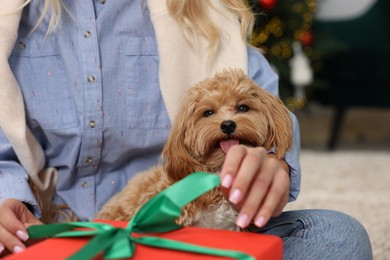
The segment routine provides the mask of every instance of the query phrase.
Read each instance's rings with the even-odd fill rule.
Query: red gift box
[[[221,230],[215,230],[192,227],[186,227],[174,231],[156,234],[147,234],[144,236],[156,236],[193,244],[201,246],[205,246],[213,248],[239,251],[252,255],[255,259],[272,260],[282,259],[282,249],[283,245],[281,239],[275,236],[244,232],[237,232]],[[38,259],[42,260],[47,259],[53,260],[58,259],[64,259],[74,254],[89,242],[90,237],[78,237],[74,238],[54,238],[48,239],[27,248],[24,252],[10,255],[4,259],[9,260],[13,260]],[[145,246],[137,243],[133,259],[145,259],[149,260],[156,259],[192,259],[196,260],[201,259],[229,259],[227,258],[193,253]],[[129,222],[107,222],[116,227],[125,227]],[[102,255],[100,255],[94,259],[102,259]]]

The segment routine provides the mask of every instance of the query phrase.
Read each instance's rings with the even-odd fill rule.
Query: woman
[[[58,0],[34,1],[25,6],[19,23],[18,7],[24,4],[23,0],[14,1],[0,0],[1,9],[7,12],[0,17],[1,39],[7,39],[0,50],[10,48],[3,55],[1,71],[6,71],[0,85],[7,90],[1,99],[4,109],[0,116],[0,168],[1,172],[0,193],[0,250],[18,252],[24,250],[28,236],[24,226],[39,223],[40,210],[28,184],[28,178],[43,192],[42,198],[53,198],[54,203],[67,205],[80,220],[89,220],[112,195],[123,187],[132,175],[157,163],[176,110],[176,105],[187,87],[225,67],[240,67],[262,87],[276,95],[278,79],[260,52],[245,44],[245,38],[251,30],[253,16],[240,0],[202,1],[180,0],[94,1]],[[343,249],[338,258],[348,257],[365,259],[372,257],[368,237],[361,225],[351,218],[340,213],[324,211],[281,212],[288,201],[296,200],[299,190],[300,177],[299,156],[299,130],[295,117],[291,115],[294,120],[294,146],[283,160],[276,160],[272,154],[260,148],[233,147],[228,154],[220,176],[225,194],[240,212],[236,224],[258,231],[278,235],[284,239],[284,258],[330,258],[332,252]],[[340,233],[342,238],[355,238],[348,246],[340,242]],[[332,250],[323,247],[326,242],[332,243]],[[7,69],[8,61],[17,81]],[[11,39],[17,29],[19,38]],[[10,101],[12,95],[20,102]]]

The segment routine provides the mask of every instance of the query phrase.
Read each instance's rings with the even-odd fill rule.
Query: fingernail
[[[23,231],[19,230],[16,232],[16,234],[18,237],[19,238],[23,241],[27,241],[29,237],[27,233]]]
[[[3,244],[0,243],[0,255],[2,253],[5,248]]]
[[[226,188],[229,188],[231,186],[232,182],[232,176],[230,174],[226,174],[228,175],[225,175],[222,181],[221,185]]]
[[[24,248],[23,248],[19,246],[15,246],[13,249],[13,252],[16,253],[20,253],[24,251]]]
[[[263,216],[261,216],[257,218],[254,223],[257,227],[263,227],[264,223],[264,219],[265,220]]]
[[[240,214],[236,222],[236,225],[242,228],[245,228],[247,226],[248,222],[248,215],[246,214]]]
[[[241,195],[241,191],[238,189],[234,189],[229,198],[229,201],[235,204],[237,204],[239,202]]]

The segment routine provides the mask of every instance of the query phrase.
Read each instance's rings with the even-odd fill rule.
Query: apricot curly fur
[[[280,99],[272,95],[258,86],[240,70],[234,69],[229,69],[216,74],[215,77],[203,80],[191,88],[182,104],[162,153],[162,162],[158,165],[133,177],[124,188],[113,197],[109,201],[96,216],[97,219],[122,220],[128,221],[142,205],[162,190],[192,173],[198,171],[205,171],[216,175],[220,171],[226,155],[219,146],[219,142],[229,139],[239,140],[242,144],[257,147],[263,147],[268,150],[274,147],[278,159],[283,157],[292,144],[292,123],[289,112]],[[220,189],[216,188],[202,196],[185,207],[177,223],[186,226],[196,226],[219,229],[239,230],[235,224],[237,213],[224,198]],[[236,130],[228,135],[221,131],[221,123],[227,120],[235,121]],[[247,111],[238,110],[243,106],[249,107]],[[205,115],[205,111],[212,111],[210,116]]]

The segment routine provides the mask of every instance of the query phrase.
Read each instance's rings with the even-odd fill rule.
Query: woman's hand
[[[233,205],[239,213],[236,224],[242,228],[246,227],[252,222],[259,227],[263,227],[271,217],[280,215],[288,201],[290,184],[289,167],[284,160],[278,160],[274,154],[268,154],[264,148],[252,148],[241,145],[235,145],[228,151],[221,173],[221,182],[222,190],[225,196]]]
[[[17,200],[13,199],[7,199],[0,204],[0,256],[6,254],[7,249],[11,252],[15,252],[15,253],[23,251],[25,248],[25,242],[29,239],[28,234],[26,229],[29,225],[36,224],[42,224],[28,209],[25,204]]]

